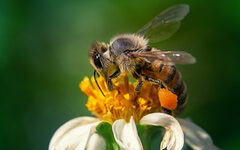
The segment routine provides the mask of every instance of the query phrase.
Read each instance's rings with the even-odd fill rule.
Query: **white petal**
[[[163,149],[167,147],[170,140],[171,136],[170,132],[166,132],[161,143],[161,148]]]
[[[92,117],[80,117],[69,121],[63,125],[56,131],[51,140],[49,146],[49,150],[66,150],[64,149],[73,150],[84,150],[86,147],[90,136],[95,132],[95,127],[101,122],[97,119]]]
[[[116,141],[121,148],[121,149],[128,150],[143,150],[142,144],[138,135],[135,123],[133,119],[133,117],[132,116],[129,123],[126,123],[124,119],[120,119],[114,122],[112,126],[113,134]]]
[[[184,137],[182,129],[180,125],[176,119],[170,115],[163,113],[153,113],[145,116],[140,120],[140,124],[147,125],[161,126],[165,128],[166,130],[164,137],[161,143],[160,149],[163,149],[167,147],[168,150],[170,149],[173,150],[181,150],[184,144]]]
[[[106,148],[106,144],[102,136],[99,135],[95,133],[90,137],[88,144],[89,143],[87,146],[87,150],[105,150]]]
[[[172,131],[167,132],[170,133],[170,139],[167,146],[167,149],[175,149],[176,145],[175,146],[176,142],[176,135],[175,137],[173,133],[170,132]]]
[[[192,122],[187,120],[182,119],[178,119],[178,120],[182,126],[184,132],[185,138],[186,143],[190,146],[195,150],[219,150],[219,148],[214,145],[211,138],[208,134],[208,133]]]

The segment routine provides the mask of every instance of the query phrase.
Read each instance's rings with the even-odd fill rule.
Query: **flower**
[[[89,117],[80,117],[69,121],[59,128],[55,133],[52,138],[49,146],[49,150],[80,149],[78,150],[113,149],[136,150],[142,150],[144,146],[138,134],[136,124],[155,126],[160,126],[165,128],[165,133],[159,149],[178,150],[182,149],[184,142],[184,134],[186,143],[190,145],[194,149],[198,150],[203,149],[219,149],[214,146],[210,137],[205,131],[190,121],[182,119],[176,119],[172,116],[161,112],[161,104],[173,109],[176,108],[177,96],[172,93],[168,90],[163,90],[159,91],[157,87],[144,82],[139,95],[135,94],[135,88],[136,84],[129,82],[128,77],[125,77],[123,82],[120,80],[114,83],[115,90],[111,91],[108,91],[104,79],[100,76],[97,80],[104,94],[103,95],[92,77],[90,82],[89,78],[85,77],[79,85],[80,88],[87,97],[88,95],[88,101],[86,105],[86,108],[99,118]],[[107,132],[106,128],[111,128],[111,133]]]
[[[89,78],[85,77],[79,85],[80,88],[87,97],[88,95],[88,101],[86,105],[89,111],[92,111],[94,115],[98,117],[102,120],[110,123],[111,125],[115,121],[119,119],[123,119],[128,122],[132,116],[137,123],[141,118],[147,114],[154,112],[161,112],[161,106],[157,96],[158,91],[157,88],[150,85],[146,83],[142,86],[142,91],[138,96],[135,92],[135,84],[129,82],[127,77],[124,78],[124,82],[119,81],[115,83],[115,89],[117,90],[109,91],[107,90],[107,86],[104,80],[101,76],[98,78],[98,82],[102,90],[105,95],[105,98],[99,89],[96,84],[93,77],[92,77],[90,82]]]

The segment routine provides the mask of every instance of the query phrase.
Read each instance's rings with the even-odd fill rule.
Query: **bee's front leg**
[[[142,88],[143,81],[144,80],[140,79],[138,81],[137,87],[136,85],[135,90],[138,96],[140,94],[141,86]]]
[[[139,72],[141,71],[137,70],[131,75],[136,79],[138,79],[138,83],[136,87],[135,86],[135,90],[138,96],[140,94],[141,86],[142,88],[143,81],[140,77],[139,75],[140,73]]]
[[[110,91],[114,90],[113,89],[113,86],[112,79],[117,78],[120,74],[120,69],[119,68],[110,76],[109,76],[107,84],[109,92]]]

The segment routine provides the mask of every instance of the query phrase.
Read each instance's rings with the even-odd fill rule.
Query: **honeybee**
[[[152,84],[157,85],[161,88],[166,88],[170,90],[178,96],[178,105],[174,112],[181,112],[182,109],[186,102],[186,87],[182,79],[180,72],[176,69],[175,64],[193,64],[197,60],[190,54],[183,51],[161,51],[156,48],[149,46],[149,42],[158,42],[166,39],[170,37],[179,29],[181,20],[186,16],[189,11],[189,5],[180,4],[169,8],[160,13],[144,26],[137,32],[133,34],[123,34],[116,36],[112,39],[111,39],[109,45],[102,42],[98,42],[92,45],[92,46],[89,50],[89,58],[90,62],[95,69],[94,74],[98,73],[103,76],[107,84],[109,91],[113,90],[113,86],[112,79],[117,78],[123,75],[130,75],[138,81],[136,88],[136,92],[139,93],[143,82],[149,82]],[[165,111],[173,111],[166,108]]]

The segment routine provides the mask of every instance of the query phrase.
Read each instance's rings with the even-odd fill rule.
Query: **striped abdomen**
[[[180,113],[185,105],[186,101],[185,102],[187,95],[186,90],[186,86],[183,81],[180,73],[176,68],[174,65],[168,65],[158,62],[160,61],[156,61],[152,63],[145,63],[145,66],[141,68],[141,74],[147,78],[148,78],[149,81],[158,82],[160,83],[158,84],[163,84],[164,87],[169,89],[170,90],[175,94],[178,96],[178,105],[176,109],[174,110],[177,114]]]

